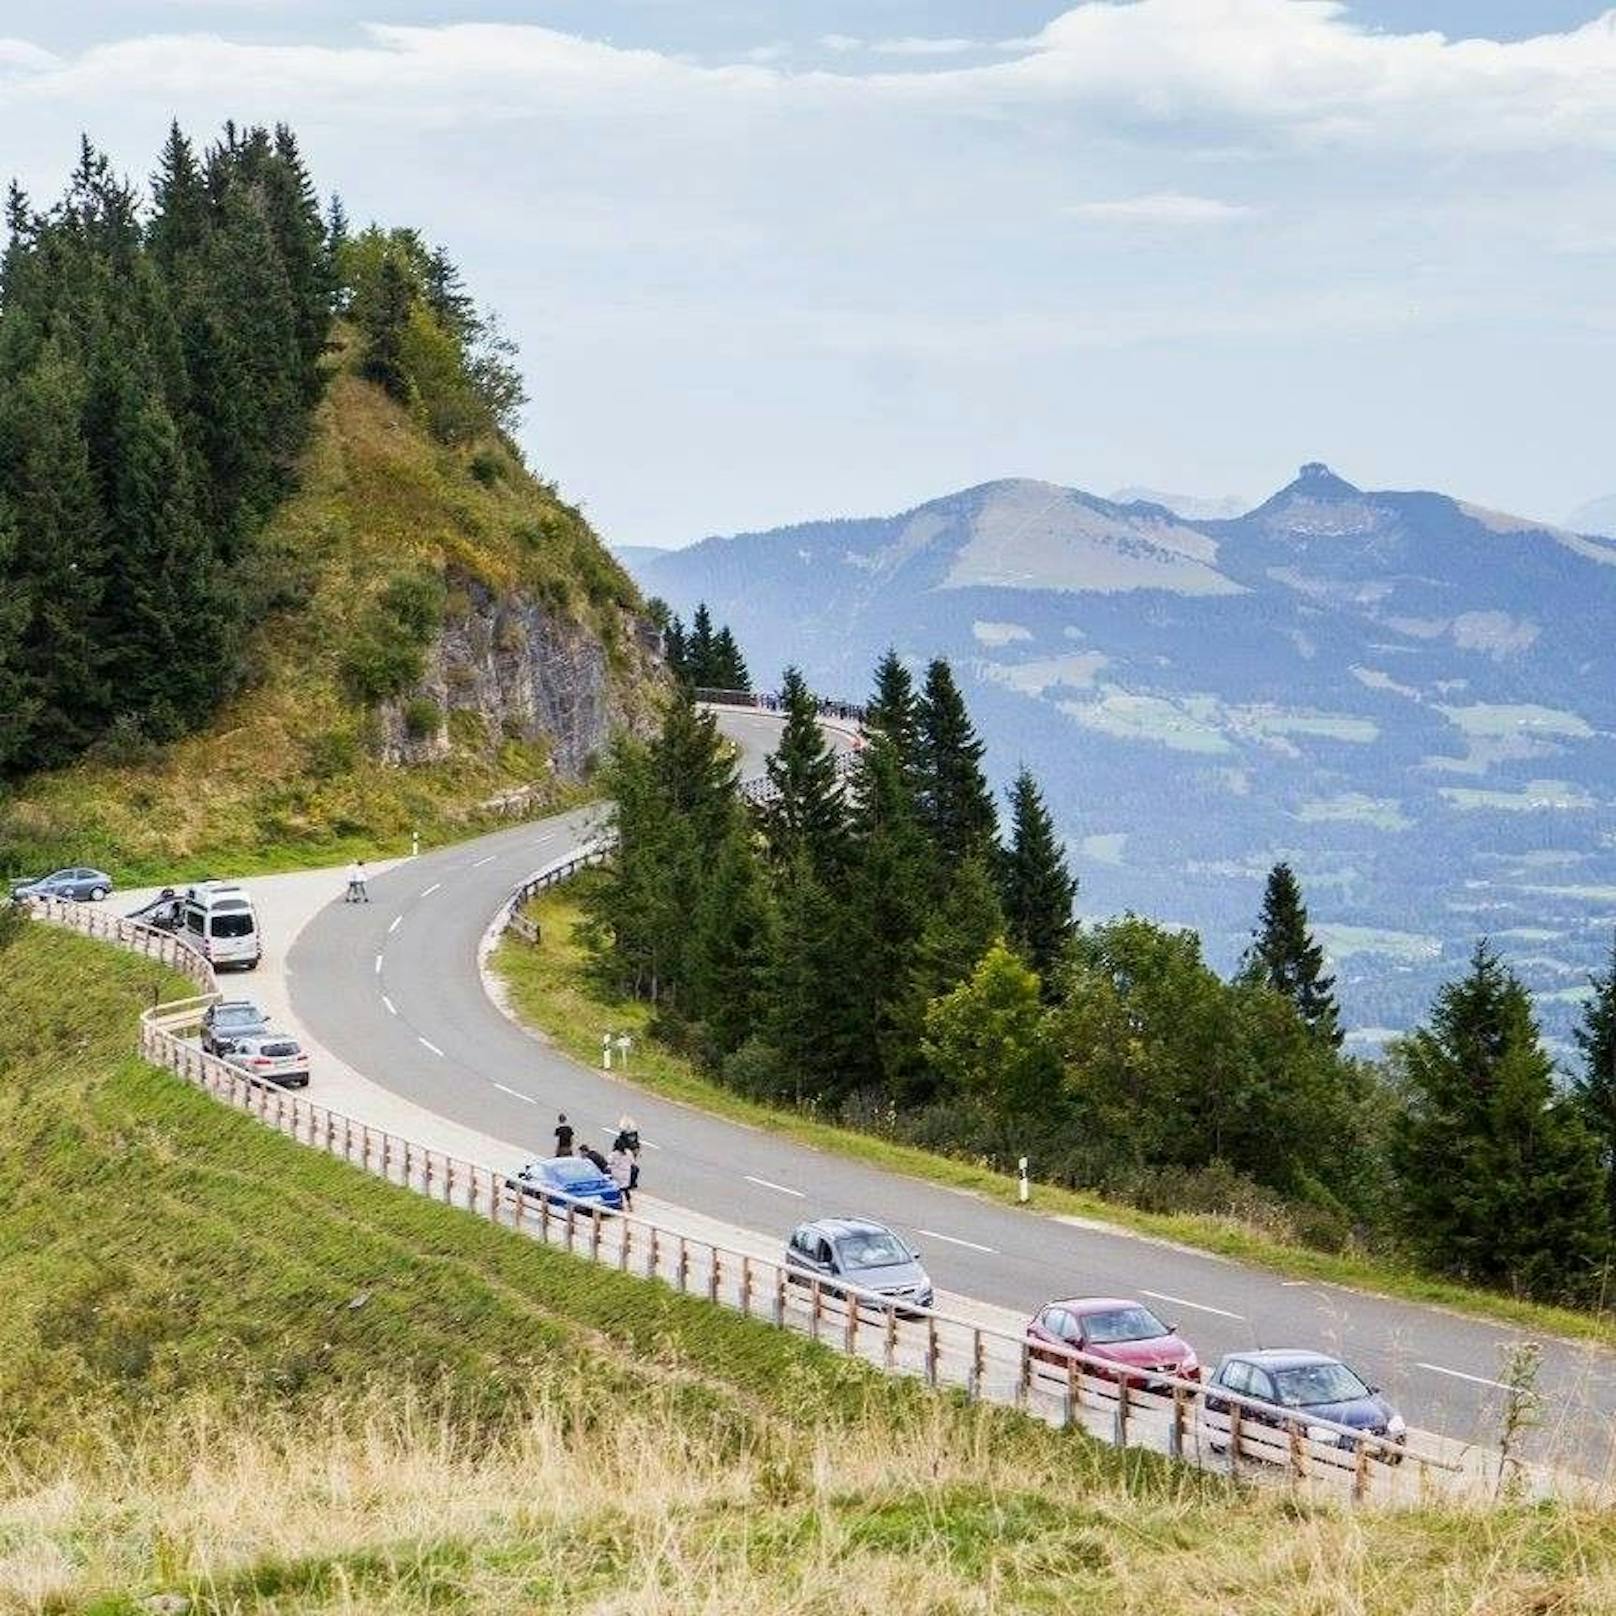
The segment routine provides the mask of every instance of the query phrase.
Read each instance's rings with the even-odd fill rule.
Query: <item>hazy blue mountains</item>
[[[916,662],[945,653],[966,681],[1001,782],[1025,759],[1042,776],[1072,848],[1086,913],[1134,909],[1199,926],[1222,965],[1239,955],[1270,862],[1285,855],[1299,867],[1359,1029],[1406,1027],[1482,930],[1498,938],[1535,989],[1550,1031],[1565,1038],[1588,970],[1598,965],[1616,925],[1616,541],[1551,528],[1429,492],[1363,492],[1316,463],[1264,503],[1237,518],[1189,520],[1147,500],[1119,503],[1054,485],[1015,479],[971,488],[892,517],[829,521],[725,538],[633,562],[643,585],[686,614],[702,598],[738,633],[758,679],[795,660],[822,689],[859,694],[888,643]]]

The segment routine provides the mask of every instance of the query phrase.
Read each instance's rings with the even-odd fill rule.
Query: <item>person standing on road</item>
[[[628,1187],[630,1192],[638,1188],[639,1181],[639,1161],[641,1142],[636,1123],[632,1117],[625,1114],[619,1119],[618,1132],[613,1144],[613,1154],[620,1153],[627,1157],[630,1165]]]
[[[574,1144],[574,1129],[570,1124],[565,1113],[560,1113],[555,1131],[556,1156],[572,1156]]]
[[[346,888],[344,902],[351,903],[358,901],[358,895],[361,879],[360,868],[357,862],[351,861],[346,872]]]
[[[636,1170],[632,1155],[614,1145],[608,1159],[608,1174],[620,1192],[624,1211],[632,1211],[632,1197],[635,1184]]]

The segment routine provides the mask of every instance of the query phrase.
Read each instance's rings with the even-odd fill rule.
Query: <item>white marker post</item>
[[[1018,1167],[1019,1178],[1018,1187],[1018,1198],[1021,1204],[1026,1204],[1030,1198],[1029,1167],[1029,1160],[1025,1155],[1019,1158]]]
[[[419,853],[420,835],[418,830],[412,832],[412,857],[418,857]]]
[[[621,1034],[613,1040],[613,1047],[617,1050],[619,1058],[619,1071],[626,1071],[628,1055],[633,1042],[630,1036],[626,1034]]]
[[[608,1031],[602,1034],[602,1070],[611,1071],[611,1050],[614,1036]]]

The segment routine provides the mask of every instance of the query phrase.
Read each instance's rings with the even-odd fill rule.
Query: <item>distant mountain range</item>
[[[1616,494],[1612,494],[1580,506],[1567,517],[1565,525],[1577,532],[1616,537]]]
[[[794,661],[825,691],[863,693],[874,661],[889,644],[914,663],[946,654],[964,678],[1001,783],[1025,759],[1041,775],[1071,847],[1085,913],[1137,910],[1200,928],[1217,963],[1231,966],[1245,942],[1268,866],[1282,855],[1295,862],[1339,971],[1349,1014],[1366,1042],[1412,1024],[1482,931],[1497,937],[1535,990],[1550,1033],[1566,1039],[1589,971],[1602,962],[1616,919],[1616,634],[1616,542],[1503,515],[1433,492],[1365,492],[1314,463],[1286,488],[1239,517],[1186,519],[1158,501],[1109,499],[1023,479],[982,484],[891,517],[815,522],[628,560],[644,587],[686,614],[702,599],[736,631],[760,681]]]

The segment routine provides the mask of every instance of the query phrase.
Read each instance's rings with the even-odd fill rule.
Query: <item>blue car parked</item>
[[[515,1192],[543,1199],[553,1206],[564,1207],[571,1202],[610,1211],[622,1211],[622,1194],[617,1185],[585,1157],[566,1156],[531,1161],[506,1180],[506,1187]]]
[[[1242,1405],[1243,1418],[1264,1424],[1285,1425],[1280,1413],[1329,1422],[1382,1440],[1371,1445],[1372,1457],[1399,1464],[1408,1437],[1405,1421],[1382,1395],[1339,1360],[1317,1351],[1269,1349],[1231,1354],[1224,1357],[1205,1388],[1205,1413],[1225,1417],[1220,1423],[1224,1431],[1231,1404],[1216,1394],[1221,1389],[1276,1409],[1274,1418]],[[1318,1439],[1349,1450],[1357,1448],[1359,1438],[1319,1427]],[[1214,1439],[1214,1451],[1222,1451]]]

